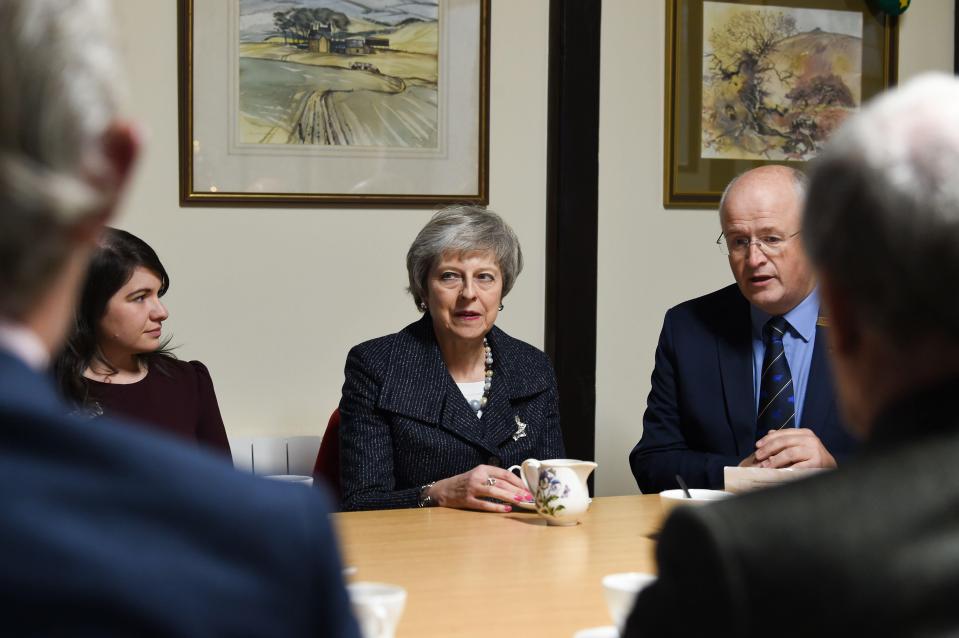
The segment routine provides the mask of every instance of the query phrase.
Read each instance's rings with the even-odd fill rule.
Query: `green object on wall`
[[[880,9],[884,12],[894,16],[900,15],[906,11],[911,4],[911,0],[879,0],[878,3]]]

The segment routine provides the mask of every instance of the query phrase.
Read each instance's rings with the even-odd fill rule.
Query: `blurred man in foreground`
[[[951,635],[959,633],[959,610],[954,603],[959,580],[955,538],[959,537],[959,418],[954,404],[959,394],[959,298],[954,289],[959,276],[959,80],[952,77],[929,74],[879,98],[843,127],[814,166],[802,231],[831,321],[827,332],[840,402],[848,422],[868,440],[860,456],[831,473],[702,508],[682,508],[666,522],[657,551],[661,578],[641,594],[627,625],[626,636],[693,635]]]
[[[45,372],[50,357],[62,343],[91,250],[127,182],[138,151],[137,136],[118,116],[116,53],[110,39],[106,0],[1,0],[0,5],[0,227],[0,486],[0,603],[4,629],[13,635],[164,636],[356,636],[325,504],[316,492],[237,475],[227,464],[141,430],[105,421],[94,423],[68,417]]]

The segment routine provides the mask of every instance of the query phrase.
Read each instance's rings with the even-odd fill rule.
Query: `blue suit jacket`
[[[155,433],[103,419],[91,421],[68,417],[50,382],[4,352],[0,353],[0,611],[5,629],[13,635],[124,636],[359,636],[341,579],[341,567],[324,497],[315,491],[241,475],[223,461]]]
[[[751,327],[748,303],[735,284],[708,295],[680,304],[667,312],[656,353],[651,390],[647,401],[642,438],[630,453],[630,464],[638,485],[645,494],[676,487],[675,475],[680,473],[690,487],[723,488],[723,466],[734,466],[755,450],[756,424]],[[800,425],[815,432],[829,452],[839,461],[855,448],[855,442],[842,425],[835,402],[823,328],[818,326]]]
[[[546,355],[532,346],[511,337],[495,327],[486,335],[492,351],[494,375],[487,406],[478,420],[448,372],[437,343],[429,315],[399,332],[354,346],[348,355],[341,404],[341,482],[345,509],[374,509],[416,507],[420,486],[468,471],[481,464],[507,467],[529,458],[565,457],[559,418],[557,389],[553,369]],[[518,418],[526,425],[525,436],[514,440]]]

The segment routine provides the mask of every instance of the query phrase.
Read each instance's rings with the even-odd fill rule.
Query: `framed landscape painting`
[[[180,158],[180,200],[184,205],[293,204],[391,206],[488,202],[489,0],[214,0],[179,0]]]
[[[765,163],[783,163],[800,167],[819,152],[834,130],[867,100],[897,81],[897,20],[874,10],[867,0],[667,0],[667,32],[664,179],[664,203],[665,207],[714,208],[726,184],[736,175]]]

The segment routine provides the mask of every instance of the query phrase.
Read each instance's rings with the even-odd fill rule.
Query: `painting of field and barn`
[[[703,12],[702,151],[703,158],[804,161],[814,157],[837,126],[861,105],[863,15],[857,12],[748,5],[706,1]]]
[[[239,0],[238,97],[237,138],[241,144],[276,145],[310,145],[332,149],[340,147],[413,150],[438,148],[439,99],[439,0]]]

